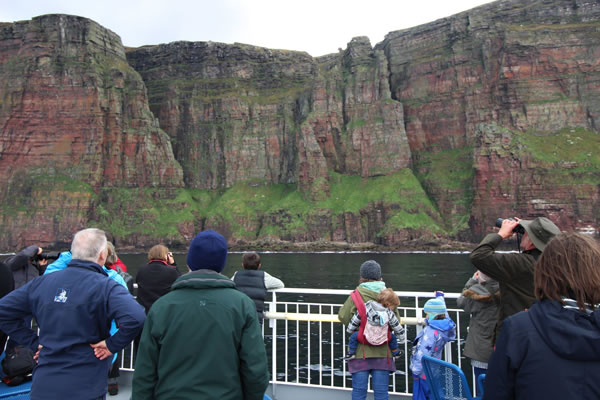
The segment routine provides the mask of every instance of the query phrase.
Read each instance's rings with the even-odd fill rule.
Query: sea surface
[[[429,291],[442,290],[448,292],[460,292],[464,284],[474,272],[467,253],[259,253],[261,257],[262,269],[283,281],[287,288],[339,289],[352,289],[356,287],[359,279],[360,265],[367,260],[375,260],[381,265],[383,278],[387,286],[399,291]],[[134,276],[142,265],[148,262],[147,254],[134,254],[118,253],[119,257],[126,265],[130,273]],[[223,274],[231,277],[236,271],[242,268],[242,253],[229,253]],[[186,254],[174,254],[178,269],[183,273],[187,272],[186,261]]]

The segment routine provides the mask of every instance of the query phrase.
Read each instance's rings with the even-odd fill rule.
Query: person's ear
[[[261,263],[259,263],[257,269],[257,270],[261,268]]]
[[[101,252],[98,258],[98,262],[97,263],[102,266],[106,263],[107,255],[108,257],[108,252],[107,248],[104,248]]]

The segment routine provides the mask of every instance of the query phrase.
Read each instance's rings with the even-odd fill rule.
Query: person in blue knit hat
[[[431,398],[430,391],[422,366],[422,357],[425,355],[440,359],[446,343],[456,340],[456,324],[450,318],[447,311],[444,299],[444,293],[438,291],[435,298],[428,300],[424,305],[423,309],[426,314],[425,326],[417,336],[413,342],[413,352],[410,366],[413,376],[413,399],[418,400],[427,400]]]
[[[190,244],[187,256],[187,265],[190,271],[173,282],[170,292],[157,300],[149,311],[138,350],[132,390],[132,399],[193,399],[262,400],[269,381],[266,353],[254,303],[247,295],[236,289],[234,282],[220,273],[224,270],[228,250],[226,238],[216,232],[209,230],[197,234]]]

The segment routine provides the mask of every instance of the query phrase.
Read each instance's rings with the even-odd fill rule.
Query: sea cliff
[[[598,233],[600,188],[600,138],[597,127],[600,114],[600,5],[594,1],[552,0],[499,1],[420,26],[390,33],[374,47],[366,37],[353,38],[340,52],[316,58],[302,52],[268,49],[240,43],[181,42],[124,49],[119,36],[87,18],[63,15],[40,16],[28,21],[0,23],[0,187],[1,250],[14,250],[31,243],[54,247],[66,246],[75,231],[89,225],[105,229],[118,247],[145,248],[160,242],[182,249],[198,230],[214,229],[223,233],[235,248],[455,248],[461,242],[478,241],[498,217],[547,215],[563,229]]]

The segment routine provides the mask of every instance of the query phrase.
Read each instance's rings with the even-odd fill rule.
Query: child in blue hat
[[[413,342],[413,352],[410,366],[413,376],[413,399],[418,400],[430,399],[430,390],[424,374],[421,361],[424,354],[439,359],[446,343],[456,340],[456,324],[450,318],[447,311],[443,292],[435,292],[436,297],[427,301],[424,306],[423,309],[427,316],[425,326],[417,336]]]

